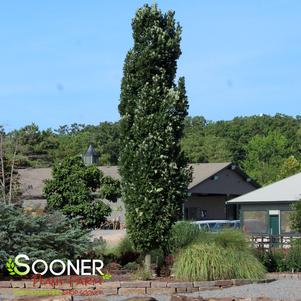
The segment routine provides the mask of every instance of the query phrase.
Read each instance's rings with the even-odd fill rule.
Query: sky
[[[35,122],[41,129],[56,128],[60,125],[74,123],[97,124],[104,121],[115,121],[119,119],[118,107],[123,64],[126,53],[132,46],[131,20],[139,7],[153,1],[119,0],[104,1],[96,0],[12,0],[0,2],[0,122],[8,131]],[[164,11],[171,9],[176,11],[175,16],[183,28],[181,48],[182,54],[179,60],[177,76],[185,76],[187,92],[190,106],[189,111],[190,116],[202,115],[211,120],[229,120],[236,116],[247,116],[257,114],[272,114],[279,113],[301,116],[301,0],[187,0],[183,1],[157,0],[157,4]]]

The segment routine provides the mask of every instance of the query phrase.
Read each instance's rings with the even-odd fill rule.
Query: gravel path
[[[301,280],[283,279],[284,280],[279,280],[266,284],[253,284],[234,287],[222,289],[215,291],[206,291],[197,293],[189,294],[193,296],[212,297],[239,297],[243,298],[260,297],[266,297],[271,298],[275,300],[283,300],[290,301],[301,300]]]
[[[274,299],[274,300],[291,301],[301,300],[301,280],[283,279],[284,280],[279,280],[266,284],[253,284],[234,287],[209,291],[204,291],[196,293],[186,294],[184,295],[191,296],[198,296],[210,298],[211,297],[232,297],[243,298],[266,297]],[[110,301],[119,301],[123,300],[127,298],[126,296],[107,296],[103,299]],[[165,295],[152,295],[159,301],[169,301],[171,296]]]

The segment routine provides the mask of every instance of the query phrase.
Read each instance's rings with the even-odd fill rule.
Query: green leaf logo
[[[10,275],[14,275],[16,274],[14,268],[15,268],[15,264],[13,260],[11,259],[13,258],[9,258],[7,262],[6,263],[6,267]]]
[[[110,280],[112,277],[112,275],[108,273],[106,273],[102,274],[103,281],[104,280]]]

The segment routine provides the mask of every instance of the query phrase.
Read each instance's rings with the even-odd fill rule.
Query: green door
[[[270,220],[270,235],[277,236],[279,235],[279,215],[271,215],[269,216]]]

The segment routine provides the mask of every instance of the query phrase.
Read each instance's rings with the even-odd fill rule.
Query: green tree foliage
[[[100,192],[100,196],[105,199],[115,202],[117,201],[117,197],[118,199],[121,195],[121,188],[120,181],[112,178],[113,177],[108,176],[101,178],[101,185]]]
[[[242,165],[247,174],[248,174],[260,183],[265,184],[276,181],[278,178],[279,171],[282,164],[285,158],[287,158],[291,151],[286,138],[281,134],[277,132],[271,132],[265,136],[255,135],[249,142],[245,147],[246,153],[246,157]]]
[[[289,158],[285,160],[280,168],[279,176],[279,180],[293,175],[301,171],[301,166],[300,161],[295,158],[294,156],[290,156]]]
[[[55,161],[62,160],[67,157],[83,155],[91,141],[100,155],[100,165],[116,165],[118,160],[119,152],[119,123],[103,122],[96,126],[79,124],[75,123],[70,126],[65,125],[61,126],[56,130],[46,129],[48,130],[40,130],[36,124],[27,125],[19,130],[15,130],[7,134],[7,141],[9,142],[11,137],[18,136],[18,153],[16,158],[16,162],[19,167],[45,167],[52,166]]]
[[[248,145],[255,136],[266,137],[273,132],[277,132],[286,139],[289,151],[280,158],[277,165],[281,166],[288,157],[293,155],[297,161],[301,161],[301,116],[293,117],[277,113],[274,117],[268,115],[244,117],[237,117],[232,120],[211,122],[200,116],[190,117],[185,118],[184,136],[181,140],[181,145],[190,162],[211,162],[232,161],[243,166],[248,152]],[[91,142],[100,156],[99,165],[117,165],[120,149],[120,122],[111,123],[103,122],[96,126],[79,124],[65,125],[54,131],[49,129],[40,131],[37,126],[33,124],[7,134],[6,144],[16,135],[21,137],[15,164],[20,167],[39,167],[52,166],[53,162],[72,156],[78,156],[84,153]],[[273,168],[265,170],[264,182],[259,184],[269,183],[275,180],[275,173],[279,173],[276,179],[281,179],[281,167],[277,171]],[[259,166],[252,166],[252,172],[256,173]]]
[[[246,146],[253,137],[257,135],[262,136],[266,136],[271,132],[277,132],[286,138],[290,147],[298,152],[298,157],[300,154],[300,140],[297,139],[297,132],[301,124],[301,117],[297,116],[296,118],[282,114],[277,114],[274,116],[264,115],[258,116],[258,115],[247,117],[237,117],[229,121],[208,122],[206,129],[207,133],[211,133],[218,137],[223,137],[227,139],[229,143],[229,148],[235,162],[241,162],[245,160],[246,152]]]
[[[185,121],[185,125],[184,136],[181,142],[183,150],[189,159],[189,163],[223,162],[232,161],[232,155],[229,149],[228,140],[222,137],[219,137],[214,134],[207,131],[208,123],[204,117],[187,117]]]
[[[9,133],[9,136],[18,136],[18,144],[17,165],[23,167],[29,167],[27,166],[37,167],[44,164],[42,162],[49,162],[45,165],[53,163],[53,158],[52,154],[53,150],[58,147],[58,142],[51,129],[40,131],[38,126],[33,123],[30,125],[28,125],[20,129],[20,130]]]
[[[228,148],[228,145],[226,139],[218,137],[211,135],[204,136],[200,136],[196,134],[192,134],[184,137],[182,141],[182,148],[185,153],[189,158],[189,163],[197,163],[201,162],[204,163],[211,162],[209,163],[223,162],[227,162],[232,161],[232,156]]]
[[[33,260],[42,258],[47,262],[57,259],[67,260],[68,259],[72,260],[84,256],[89,247],[89,236],[87,231],[80,228],[75,221],[68,219],[58,212],[54,212],[50,214],[45,214],[41,216],[33,217],[14,207],[1,204],[0,209],[0,271],[3,267],[2,265],[9,257],[13,257],[21,253],[26,254]]]
[[[77,156],[83,154],[86,150],[88,146],[92,141],[96,151],[100,154],[99,165],[116,165],[118,160],[119,152],[119,123],[102,122],[98,126],[86,125],[82,125],[74,124],[69,127],[66,125],[61,127],[57,131],[58,148],[54,151],[53,155],[56,159],[61,160],[69,156]]]
[[[294,273],[295,272],[300,272],[301,270],[301,255],[300,257],[301,251],[301,243],[300,239],[295,239],[297,240],[292,240],[291,247],[290,247],[286,258],[286,262],[287,270]]]
[[[180,46],[181,27],[174,21],[174,12],[169,11],[165,15],[154,5],[150,6],[146,5],[138,10],[132,22],[134,45],[127,55],[125,60],[119,109],[121,116],[121,150],[120,171],[122,176],[123,198],[126,208],[127,231],[136,248],[145,252],[167,244],[169,233],[172,225],[181,214],[181,205],[187,194],[187,188],[190,178],[190,172],[186,168],[186,160],[180,145],[188,105],[185,93],[184,79],[180,78],[178,84],[174,83],[176,73],[177,61],[181,53]]]
[[[111,210],[109,206],[100,201],[93,198],[92,192],[99,188],[102,174],[98,168],[94,166],[88,167],[84,165],[80,157],[72,157],[55,164],[52,171],[52,179],[46,180],[45,184],[44,193],[48,201],[49,206],[55,209],[60,209],[65,214],[70,217],[79,217],[83,227],[91,228],[98,227],[104,222],[106,217],[110,214]]]
[[[301,200],[300,200],[296,202],[295,202],[291,205],[291,209],[292,209],[290,216],[290,221],[292,230],[297,231],[295,232],[301,233]]]

